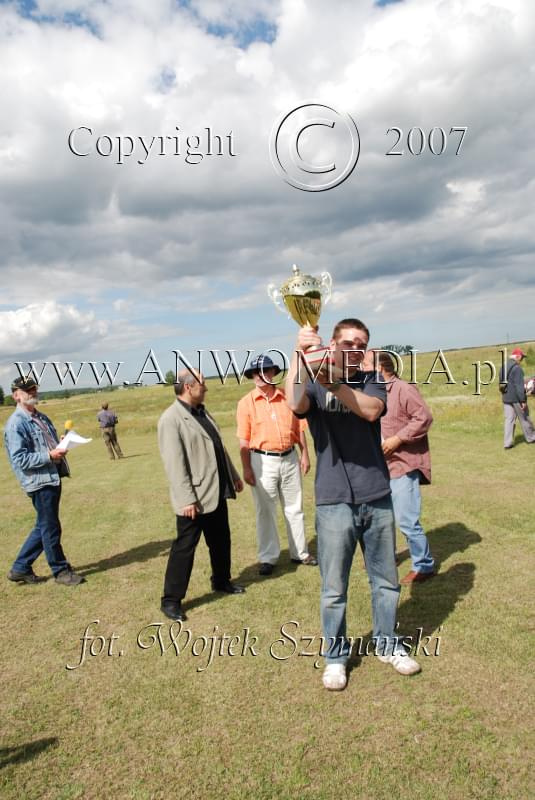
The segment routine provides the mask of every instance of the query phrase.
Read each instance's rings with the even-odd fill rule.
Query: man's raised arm
[[[306,414],[310,406],[310,401],[306,393],[306,386],[309,380],[309,375],[303,364],[299,364],[300,358],[297,352],[299,350],[306,352],[308,349],[321,346],[321,339],[317,333],[311,327],[302,327],[299,331],[298,338],[291,362],[285,385],[286,400],[290,408],[294,413],[301,414]]]

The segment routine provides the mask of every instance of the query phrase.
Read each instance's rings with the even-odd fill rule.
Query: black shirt
[[[214,446],[218,472],[220,489],[220,499],[228,499],[235,496],[233,489],[233,482],[228,470],[226,457],[222,441],[218,431],[208,417],[202,404],[196,407],[191,406],[177,398],[178,402],[186,409],[210,437]]]
[[[370,422],[352,412],[332,393],[317,382],[307,384],[307,395],[310,401],[310,408],[306,416],[314,443],[317,459],[315,485],[316,505],[344,503],[349,504],[359,504],[379,499],[390,493],[389,472],[382,452],[380,420]],[[382,378],[377,379],[374,372],[363,372],[359,369],[348,383],[350,387],[382,401],[386,405],[386,387]]]

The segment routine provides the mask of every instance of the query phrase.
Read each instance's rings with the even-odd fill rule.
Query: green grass
[[[433,484],[423,490],[423,519],[441,574],[431,582],[402,591],[399,613],[400,631],[432,637],[431,651],[440,640],[439,656],[420,654],[422,674],[405,679],[371,657],[354,658],[348,688],[341,694],[324,692],[316,665],[319,640],[278,644],[283,626],[296,637],[319,637],[319,571],[290,564],[285,539],[279,569],[267,580],[257,576],[254,512],[249,490],[229,504],[233,537],[233,578],[248,585],[245,596],[214,596],[209,587],[210,566],[205,545],[200,544],[186,603],[188,627],[200,653],[205,635],[257,636],[254,652],[216,655],[207,667],[207,654],[194,656],[190,645],[177,655],[158,605],[168,550],[175,527],[155,437],[157,417],[173,398],[169,387],[138,388],[108,395],[120,419],[118,435],[127,459],[110,463],[94,419],[103,395],[86,395],[48,402],[41,407],[61,429],[64,419],[73,419],[78,433],[96,438],[92,444],[74,451],[69,459],[74,477],[63,484],[62,519],[66,554],[88,581],[77,589],[58,586],[51,581],[31,588],[0,581],[3,604],[0,787],[3,798],[266,798],[387,798],[529,798],[534,792],[530,754],[534,748],[532,718],[534,625],[532,612],[534,452],[518,437],[515,449],[503,451],[501,398],[494,384],[474,398],[472,385],[445,386],[441,375],[428,387],[422,387],[436,418],[432,431]],[[35,515],[2,454],[1,562],[6,573]],[[226,443],[238,464],[234,417],[236,401],[250,386],[210,382],[207,404],[222,426]],[[354,562],[348,613],[350,635],[366,637],[370,634],[369,592],[360,554]],[[473,360],[498,360],[497,347],[445,354],[456,379],[471,378]],[[80,661],[82,633],[93,620],[90,631],[107,639],[103,653],[68,671]],[[314,552],[312,477],[305,479],[307,534]],[[433,356],[421,355],[417,368],[424,377]],[[401,576],[410,569],[403,537]],[[35,571],[47,575],[46,562],[40,558]],[[162,656],[157,639],[158,629],[167,649]],[[12,409],[0,408],[2,426]]]

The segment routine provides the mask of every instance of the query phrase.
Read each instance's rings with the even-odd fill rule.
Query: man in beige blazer
[[[158,439],[160,452],[169,482],[171,503],[176,516],[177,537],[171,547],[165,577],[161,611],[172,620],[186,620],[181,604],[186,593],[193,565],[195,549],[203,532],[209,550],[212,572],[211,582],[213,590],[233,594],[243,593],[246,589],[230,581],[231,548],[227,501],[243,490],[243,484],[224,447],[215,420],[206,412],[203,403],[207,388],[202,374],[184,370],[178,373],[175,385],[176,401],[161,416],[158,425]]]

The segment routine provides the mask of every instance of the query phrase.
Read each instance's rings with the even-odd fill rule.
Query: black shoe
[[[261,563],[258,571],[260,576],[261,575],[265,576],[273,574],[274,567],[275,566],[269,563]]]
[[[187,617],[181,607],[181,603],[172,601],[162,601],[161,606],[161,610],[164,615],[171,619],[175,621],[186,621]]]
[[[85,582],[85,578],[75,572],[70,568],[65,568],[55,575],[55,582],[62,585],[71,586],[78,585]]]
[[[291,559],[292,563],[293,563],[312,566],[316,566],[319,564],[318,563],[317,559],[310,555],[307,556],[307,557],[301,560],[302,559]]]
[[[241,585],[232,583],[231,581],[227,581],[226,583],[219,586],[212,582],[212,587],[213,591],[218,592],[223,592],[229,594],[238,594],[245,593],[245,588]]]
[[[22,573],[12,570],[10,570],[8,574],[8,579],[11,581],[21,583],[34,584],[44,582],[47,578],[36,576],[32,569],[31,571],[26,573]]]

